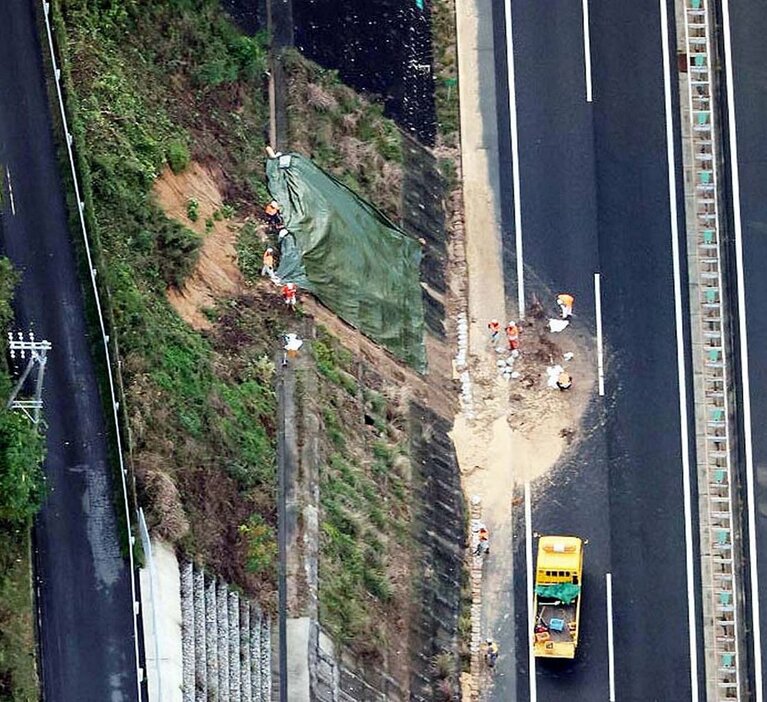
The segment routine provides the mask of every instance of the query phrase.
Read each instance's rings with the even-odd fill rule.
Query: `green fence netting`
[[[270,194],[280,204],[286,228],[291,233],[281,240],[281,255],[277,275],[283,281],[291,281],[309,291],[340,317],[420,371],[425,371],[424,322],[420,278],[421,249],[418,243],[407,236],[379,211],[307,159],[297,154],[285,154],[266,162]]]

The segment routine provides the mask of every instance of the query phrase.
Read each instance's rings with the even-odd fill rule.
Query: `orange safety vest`
[[[288,283],[282,287],[282,294],[284,298],[289,299],[295,297],[297,289],[295,283]]]
[[[519,337],[519,331],[517,325],[510,325],[506,327],[506,332],[508,340],[517,340]]]
[[[279,213],[279,208],[275,206],[270,202],[270,203],[266,205],[265,209],[265,213],[270,217],[275,215]]]
[[[494,334],[499,332],[500,330],[500,326],[499,322],[495,321],[491,321],[488,325],[489,330]]]
[[[558,297],[558,302],[563,305],[567,307],[572,308],[574,301],[574,297],[568,294],[560,294]]]
[[[274,256],[272,252],[266,251],[263,256],[263,265],[266,267],[273,268],[274,264]]]

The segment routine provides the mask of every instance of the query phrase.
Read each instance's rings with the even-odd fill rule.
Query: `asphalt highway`
[[[702,633],[697,623],[691,632],[689,613],[699,614],[694,478],[689,496],[693,529],[685,529],[685,458],[694,466],[694,444],[683,441],[683,420],[692,433],[690,384],[680,393],[679,361],[690,367],[689,331],[683,323],[683,344],[678,348],[676,312],[679,303],[687,320],[686,265],[682,258],[676,298],[660,6],[657,0],[589,2],[592,103],[587,100],[582,4],[563,0],[514,0],[511,4],[519,152],[518,172],[526,299],[535,294],[555,314],[554,297],[568,291],[576,297],[576,325],[592,333],[596,327],[594,273],[601,274],[601,301],[606,363],[605,397],[595,397],[585,422],[586,438],[557,468],[557,482],[550,487],[532,485],[532,532],[571,533],[587,538],[581,644],[574,663],[537,663],[535,685],[529,680],[524,519],[518,524],[515,566],[517,637],[518,699],[609,699],[611,683],[608,663],[606,573],[612,574],[614,689],[616,699],[649,701],[693,698],[693,682],[702,683]],[[507,255],[507,290],[517,290],[516,264],[518,232],[515,228],[511,148],[509,142],[501,148],[504,239]],[[503,10],[496,10],[496,56],[500,134],[511,134]],[[684,251],[684,220],[679,139],[674,144],[680,249]],[[678,89],[675,79],[671,86],[674,133],[678,134]],[[688,577],[686,555],[691,547],[695,571]],[[672,56],[674,27],[668,24]]]
[[[44,698],[53,702],[129,702],[137,698],[129,568],[121,554],[114,504],[115,496],[96,374],[87,333],[83,303],[52,133],[34,2],[0,2],[0,162],[2,166],[3,195],[0,245],[23,275],[16,302],[18,327],[52,343],[44,387],[45,418],[47,422],[47,497],[35,525],[35,559],[40,620],[41,667]]]
[[[767,593],[763,590],[767,579],[767,559],[764,549],[767,544],[767,433],[763,430],[767,422],[767,365],[764,354],[767,347],[767,320],[763,313],[767,292],[767,277],[764,271],[767,258],[767,145],[764,122],[767,111],[767,14],[761,4],[728,2],[729,14],[729,41],[731,48],[731,64],[727,74],[734,100],[728,101],[721,122],[729,139],[725,153],[725,166],[728,170],[733,220],[731,224],[734,241],[742,247],[742,280],[734,268],[727,272],[735,284],[730,286],[731,293],[744,295],[738,310],[742,317],[732,321],[738,332],[738,346],[743,374],[735,379],[739,382],[738,410],[744,431],[741,466],[753,480],[753,495],[746,489],[748,475],[744,476],[745,507],[743,517],[748,536],[747,541],[745,595],[749,599],[755,594],[757,607],[753,607],[745,627],[751,631],[748,641],[751,660],[766,670],[765,641],[767,634]],[[763,700],[767,690],[759,666],[754,664],[755,701]],[[722,32],[726,36],[728,28],[725,23]],[[750,409],[743,400],[750,401]]]

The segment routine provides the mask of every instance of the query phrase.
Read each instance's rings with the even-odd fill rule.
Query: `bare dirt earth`
[[[197,266],[180,289],[169,288],[167,293],[169,301],[183,319],[195,329],[209,328],[211,323],[204,313],[205,309],[213,308],[217,299],[236,296],[242,290],[243,280],[238,267],[235,245],[239,225],[231,220],[221,219],[217,221],[212,217],[224,204],[216,175],[213,170],[193,161],[182,173],[175,174],[167,167],[155,183],[154,195],[167,216],[175,220],[204,237]],[[187,217],[187,203],[194,199],[198,204],[199,217],[194,223]],[[206,227],[206,220],[213,220],[212,229]]]

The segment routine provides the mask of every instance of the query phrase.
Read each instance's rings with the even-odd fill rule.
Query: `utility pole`
[[[26,359],[26,365],[11,393],[6,405],[8,409],[20,410],[35,424],[39,424],[42,407],[42,391],[44,375],[47,361],[47,353],[51,348],[50,341],[36,341],[33,332],[29,332],[25,340],[23,332],[17,332],[17,338],[13,339],[13,334],[8,331],[8,348],[11,361],[15,361],[17,357],[21,363]],[[30,375],[34,378],[34,399],[23,399],[19,397],[23,387]]]

